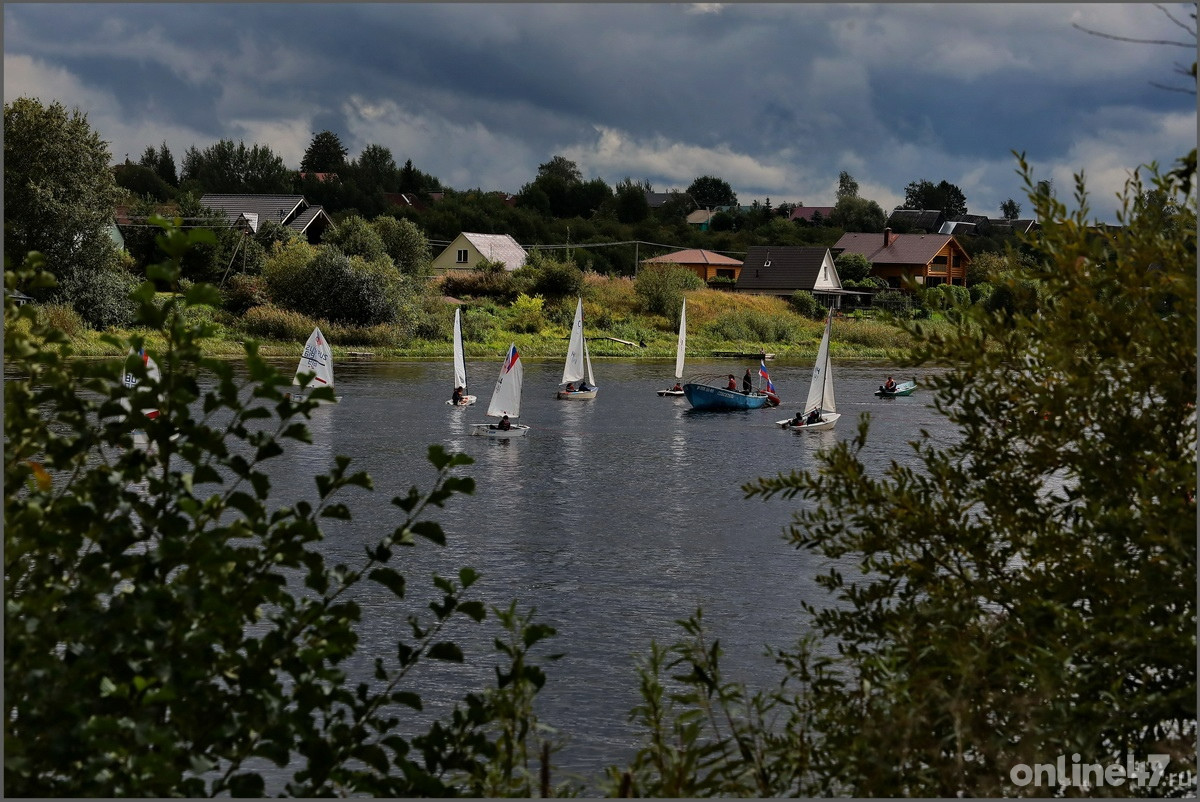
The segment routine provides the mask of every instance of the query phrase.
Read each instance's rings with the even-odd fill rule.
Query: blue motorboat
[[[759,409],[773,400],[770,394],[756,391],[746,394],[738,390],[733,390],[698,381],[693,381],[683,385],[683,392],[692,407],[698,410],[744,410]]]

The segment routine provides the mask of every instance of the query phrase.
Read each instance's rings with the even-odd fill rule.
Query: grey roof
[[[257,214],[260,223],[270,220],[287,225],[300,210],[309,206],[303,195],[210,194],[206,194],[199,200],[202,206],[224,213],[231,222],[236,221],[244,213]]]
[[[934,232],[940,229],[941,225],[944,221],[944,214],[939,210],[894,209],[888,219],[888,226],[897,223],[902,223],[910,227],[922,229],[928,232]]]
[[[316,219],[323,218],[326,225],[332,225],[333,221],[324,210],[322,206],[311,206],[299,212],[288,224],[288,228],[304,234]]]
[[[737,291],[749,290],[794,291],[799,289],[812,290],[816,285],[828,248],[813,246],[751,246],[746,254],[736,286]]]
[[[462,236],[467,239],[482,256],[490,261],[503,263],[507,271],[514,271],[523,266],[529,254],[508,234],[484,234],[463,232]]]

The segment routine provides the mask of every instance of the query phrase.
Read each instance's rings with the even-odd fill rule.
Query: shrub
[[[969,287],[970,298],[972,303],[985,303],[995,288],[990,282],[980,282]]]
[[[53,300],[64,301],[68,299],[71,305],[90,328],[102,329],[126,326],[133,321],[135,306],[129,296],[137,286],[136,280],[126,272],[114,268],[88,271],[79,270],[71,272],[61,278],[58,291],[53,294]]]
[[[240,319],[240,325],[247,335],[265,339],[287,341],[305,341],[318,321],[301,313],[268,304],[250,308]]]
[[[326,231],[321,243],[332,245],[349,257],[357,256],[369,261],[374,261],[389,258],[385,242],[375,227],[361,216],[351,215]]]
[[[824,309],[811,292],[804,290],[797,290],[791,295],[790,302],[795,311],[802,316],[815,319],[823,317],[824,313]]]
[[[241,315],[251,308],[269,303],[270,299],[267,280],[262,276],[255,276],[239,273],[232,276],[223,288],[222,293],[224,308],[232,314]]]
[[[74,338],[83,334],[86,327],[84,320],[71,306],[63,304],[49,304],[41,306],[38,310],[39,318],[48,326],[61,332],[69,338]]]
[[[641,268],[635,280],[635,291],[641,300],[643,310],[651,314],[673,315],[681,305],[685,291],[705,288],[704,281],[689,269],[674,265],[651,265]]]
[[[515,332],[526,333],[538,333],[547,323],[544,313],[544,299],[539,296],[531,296],[520,294],[509,310],[509,329]]]
[[[442,278],[441,287],[445,294],[458,298],[470,297],[477,298],[490,298],[503,303],[511,303],[519,294],[512,274],[507,271],[477,270],[467,271],[450,271]]]

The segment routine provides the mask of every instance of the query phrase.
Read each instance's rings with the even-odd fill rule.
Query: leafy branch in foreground
[[[336,499],[344,487],[372,488],[371,480],[342,457],[316,481],[316,499],[268,510],[272,485],[263,469],[290,441],[309,442],[305,419],[328,391],[314,390],[307,401],[293,402],[280,390],[287,381],[248,344],[241,376],[229,362],[203,357],[204,326],[184,323],[188,307],[216,302],[215,289],[201,284],[156,306],[154,281],[175,285],[183,256],[211,234],[183,231],[162,220],[165,262],[152,268],[135,295],[141,323],[165,337],[157,376],[138,359],[124,360],[137,385],[125,387],[121,361],[74,360],[66,339],[27,308],[6,299],[5,348],[13,379],[5,382],[5,793],[17,796],[189,796],[262,794],[264,760],[284,768],[291,778],[279,792],[295,795],[450,795],[486,789],[521,788],[514,763],[495,759],[531,748],[534,696],[544,680],[528,651],[554,632],[510,610],[501,622],[514,641],[501,652],[507,686],[469,697],[451,714],[455,727],[435,723],[422,734],[405,714],[424,706],[412,686],[413,672],[429,660],[463,662],[463,651],[446,636],[455,620],[483,621],[485,606],[467,595],[478,577],[470,568],[434,580],[440,596],[426,604],[411,597],[395,556],[421,539],[444,544],[444,531],[424,513],[475,487],[472,479],[456,474],[471,458],[432,445],[427,456],[438,472],[432,488],[395,498],[397,526],[368,549],[359,566],[327,566],[319,548],[322,519],[351,519],[351,510]],[[365,581],[384,588],[394,597],[393,613],[410,624],[390,660],[376,658],[372,677],[350,677],[342,667],[357,653],[361,610],[354,597]],[[21,268],[4,273],[8,290],[52,284],[40,255],[31,254]],[[110,342],[135,354],[145,345],[137,336]],[[498,703],[520,693],[521,705]]]

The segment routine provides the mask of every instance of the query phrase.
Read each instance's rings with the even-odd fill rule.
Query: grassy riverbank
[[[335,360],[447,359],[450,355],[454,308],[463,309],[465,348],[469,359],[497,358],[513,342],[526,358],[565,356],[575,298],[543,302],[536,313],[486,300],[458,300],[434,296],[413,313],[421,322],[355,329],[278,310],[269,327],[254,322],[265,317],[252,312],[238,317],[225,311],[205,308],[189,310],[193,317],[211,322],[216,334],[204,342],[209,356],[235,358],[243,353],[243,341],[257,340],[265,357],[294,357],[314,325],[320,325],[333,347]],[[773,353],[779,360],[814,358],[824,323],[798,315],[783,299],[702,289],[688,292],[688,359],[709,359],[716,352]],[[674,359],[678,320],[641,311],[629,280],[594,278],[588,282],[584,292],[585,328],[593,358]],[[911,336],[884,320],[850,315],[836,318],[831,345],[835,358],[889,361],[898,359],[912,344]],[[47,314],[63,318],[54,322],[69,335],[77,355],[88,357],[118,356],[115,349],[101,339],[101,333],[86,328],[60,310],[48,307]],[[140,330],[152,350],[164,346],[157,334]],[[926,324],[935,328],[949,324],[933,319]]]

